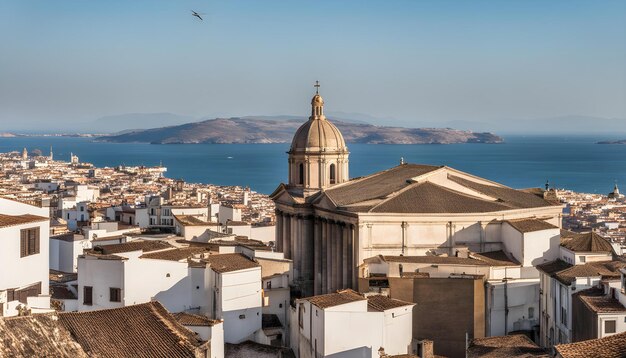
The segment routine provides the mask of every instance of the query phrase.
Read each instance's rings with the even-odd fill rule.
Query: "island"
[[[275,120],[270,119],[248,118],[232,117],[234,118],[218,118],[179,125],[149,129],[137,130],[128,130],[121,133],[98,137],[98,141],[121,143],[186,144],[236,144],[259,143],[285,143],[290,142],[296,130],[305,121],[301,119]],[[495,134],[486,132],[476,132],[446,128],[407,128],[376,125],[333,120],[333,122],[343,134],[346,142],[353,143],[378,144],[444,144],[467,143],[481,143],[490,144],[503,143],[503,139]]]

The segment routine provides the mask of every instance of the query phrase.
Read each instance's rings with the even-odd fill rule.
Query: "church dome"
[[[314,118],[310,118],[307,122],[302,125],[295,133],[291,146],[290,152],[303,151],[347,151],[346,144],[344,139],[341,133],[336,126],[326,119]]]
[[[323,112],[324,99],[316,92],[311,101],[312,111],[308,121],[301,126],[296,132],[293,139],[290,152],[312,152],[321,151],[340,152],[347,151],[346,145],[343,136],[336,126],[326,119]]]

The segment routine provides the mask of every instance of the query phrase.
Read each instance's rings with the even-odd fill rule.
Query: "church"
[[[271,196],[276,206],[276,248],[293,261],[295,285],[301,296],[319,295],[346,288],[357,288],[358,268],[365,259],[378,255],[442,255],[455,256],[469,252],[485,252],[503,250],[507,221],[520,220],[542,222],[561,227],[562,206],[547,198],[541,190],[517,190],[449,167],[403,163],[372,175],[349,179],[349,152],[341,132],[324,116],[324,100],[317,90],[311,101],[311,114],[308,121],[295,132],[288,155],[288,182],[280,184]],[[523,258],[515,257],[518,261],[523,262]]]

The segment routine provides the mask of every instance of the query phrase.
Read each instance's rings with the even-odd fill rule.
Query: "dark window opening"
[[[330,173],[330,184],[335,184],[336,182],[336,173],[335,164],[331,164],[330,167],[329,171]]]
[[[86,305],[92,305],[93,303],[93,287],[89,286],[84,286],[83,293],[83,304]]]
[[[121,289],[119,288],[110,288],[110,301],[113,302],[121,302]]]
[[[299,166],[299,184],[302,185],[304,184],[304,167],[303,163],[300,163]]]

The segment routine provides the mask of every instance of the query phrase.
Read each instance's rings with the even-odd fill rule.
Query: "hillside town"
[[[269,197],[246,188],[187,183],[166,177],[165,166],[98,168],[72,154],[69,162],[55,160],[52,153],[13,152],[0,154],[0,231],[5,245],[0,257],[6,268],[0,279],[0,356],[101,357],[387,357],[391,358],[472,357],[626,357],[626,259],[623,254],[626,201],[617,186],[607,195],[590,195],[549,188],[517,190],[444,165],[400,164],[360,178],[349,177],[349,150],[341,133],[324,114],[324,101],[317,88],[309,119],[296,131],[288,155],[288,176]]]

